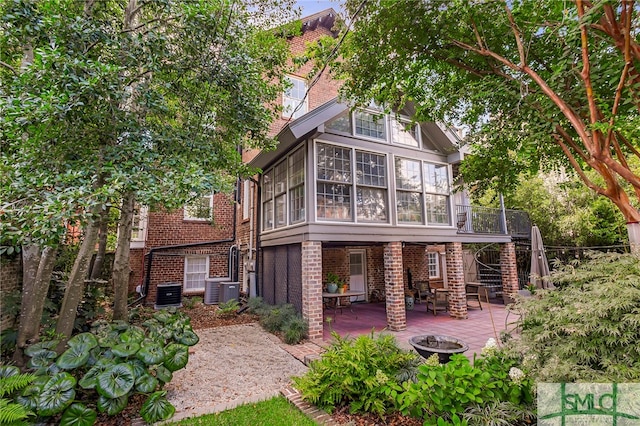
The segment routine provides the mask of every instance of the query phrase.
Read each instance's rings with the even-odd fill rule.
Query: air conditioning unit
[[[182,307],[182,302],[181,298],[182,294],[182,284],[178,283],[164,283],[157,286],[155,309],[170,307]]]
[[[219,303],[219,287],[220,283],[228,280],[230,278],[205,278],[205,283],[204,304],[210,305]]]
[[[219,297],[219,303],[223,303],[227,302],[232,299],[234,299],[239,302],[239,296],[240,282],[224,282],[220,284]]]

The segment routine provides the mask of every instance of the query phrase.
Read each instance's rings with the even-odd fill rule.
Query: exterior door
[[[350,264],[350,278],[349,289],[352,291],[360,291],[366,293],[361,296],[352,296],[351,301],[367,301],[366,271],[366,250],[353,250],[349,252]]]

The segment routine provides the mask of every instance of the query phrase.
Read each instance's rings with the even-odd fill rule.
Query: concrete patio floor
[[[415,335],[428,334],[448,335],[464,341],[469,345],[469,350],[465,354],[468,358],[473,359],[473,353],[479,353],[489,338],[494,338],[499,341],[500,334],[506,327],[513,329],[513,322],[517,320],[517,316],[513,313],[509,313],[504,304],[500,303],[483,303],[483,310],[473,307],[468,309],[468,318],[460,320],[450,317],[448,312],[439,312],[435,317],[431,311],[427,312],[425,303],[415,304],[414,309],[407,311],[407,330],[396,332],[388,330],[384,303],[355,303],[335,313],[330,309],[324,311],[325,318],[323,338],[326,343],[331,342],[331,331],[337,332],[342,337],[349,336],[354,337],[364,334],[370,334],[374,328],[376,333],[383,332],[393,335],[401,348],[408,349],[414,349],[407,340]],[[328,316],[333,319],[327,321]]]

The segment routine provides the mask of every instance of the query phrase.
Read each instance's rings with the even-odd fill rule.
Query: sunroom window
[[[317,187],[317,217],[323,219],[349,220],[352,218],[351,207],[352,174],[351,171],[351,149],[324,144],[317,144],[317,174],[318,178]]]
[[[422,200],[423,194],[421,164],[420,161],[397,157],[395,161],[397,212],[399,222],[423,224],[423,215]]]
[[[263,214],[262,229],[269,230],[304,221],[306,217],[305,212],[305,152],[304,147],[299,149],[284,159],[273,168],[264,173],[262,179],[262,210]]]
[[[448,172],[448,166],[430,163],[424,163],[425,196],[427,213],[427,223],[432,224],[449,225],[450,221],[449,194],[450,190]]]
[[[325,129],[332,130],[338,132],[350,134],[352,133],[352,127],[351,114],[347,111],[326,124]]]
[[[356,151],[356,199],[357,217],[359,221],[364,221],[387,222],[387,187],[386,156],[367,152]]]

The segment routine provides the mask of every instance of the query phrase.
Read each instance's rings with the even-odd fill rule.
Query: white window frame
[[[197,293],[205,291],[205,280],[209,278],[210,258],[209,256],[190,255],[185,257],[184,267],[183,290],[184,293]],[[189,272],[188,270],[189,262],[196,260],[205,260],[205,271]],[[188,279],[189,275],[193,275],[196,274],[204,274],[201,287],[188,287]]]
[[[418,124],[413,124],[410,120],[403,117],[399,118],[390,117],[390,137],[391,143],[401,146],[419,149],[422,147],[421,134]],[[415,140],[415,144],[408,144],[400,141],[400,137],[408,132],[404,127],[410,127],[416,135],[411,139]]]
[[[208,194],[210,195],[206,195],[194,197],[194,201],[197,200],[199,201],[208,198],[209,200],[209,217],[203,217],[191,216],[189,211],[190,205],[185,205],[183,209],[183,219],[186,221],[196,221],[205,222],[213,220],[213,194]],[[193,205],[194,203],[190,204]]]
[[[380,142],[389,142],[389,128],[388,115],[380,111],[373,110],[369,109],[357,109],[351,114],[352,118],[352,127],[353,135],[365,139]],[[382,133],[383,133],[382,137],[366,135],[357,132],[357,128],[356,117],[358,113],[367,114],[374,116],[380,116],[380,119],[383,125]]]
[[[130,248],[144,248],[147,237],[148,221],[148,207],[136,204],[134,208],[134,215],[132,223],[131,237]]]
[[[283,106],[282,117],[288,119],[290,118],[295,119],[302,116],[308,112],[308,96],[306,96],[308,89],[306,79],[301,78],[290,75],[284,77],[293,85],[285,90],[282,95],[282,104]],[[300,94],[301,88],[296,86],[301,84],[304,90]]]
[[[430,279],[437,279],[441,278],[440,263],[440,256],[438,252],[427,252],[427,267]]]
[[[242,219],[247,221],[250,217],[251,189],[251,181],[247,178],[243,183],[243,190],[242,213]]]

